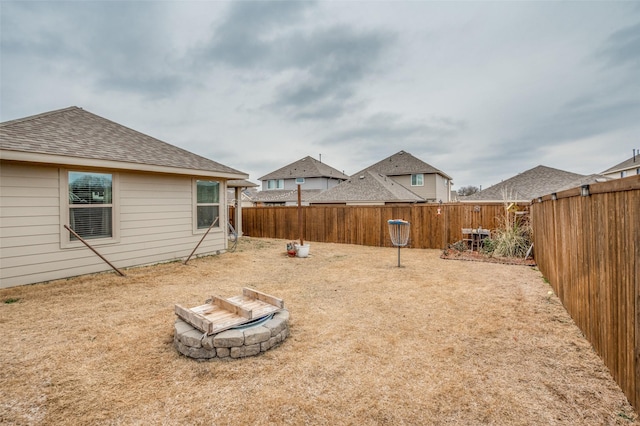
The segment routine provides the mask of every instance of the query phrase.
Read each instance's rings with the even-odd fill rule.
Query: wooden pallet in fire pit
[[[185,308],[175,303],[175,312],[179,317],[204,333],[210,335],[259,319],[284,308],[283,300],[249,288],[243,288],[242,295],[224,299],[213,295],[210,303],[190,308]]]

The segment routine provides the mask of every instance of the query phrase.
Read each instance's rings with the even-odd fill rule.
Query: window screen
[[[213,222],[219,215],[219,198],[220,184],[216,181],[201,181],[196,181],[197,189],[197,204],[196,208],[197,212],[197,229],[209,228]],[[214,227],[220,227],[219,222]]]
[[[109,238],[113,237],[112,226],[113,219],[112,180],[112,174],[85,172],[72,172],[68,174],[69,190],[69,219],[71,228],[84,239]],[[77,240],[75,236],[71,234],[70,241]]]

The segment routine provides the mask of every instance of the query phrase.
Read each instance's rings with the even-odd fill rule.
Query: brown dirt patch
[[[3,348],[0,354],[0,424],[350,424],[367,425],[390,424],[637,424],[636,415],[602,363],[535,268],[476,262],[452,262],[441,259],[439,250],[402,249],[401,268],[397,268],[397,249],[311,242],[311,257],[304,259],[286,257],[284,240],[245,238],[234,253],[195,259],[186,266],[178,263],[128,269],[126,279],[107,273],[36,285],[0,290],[0,306]],[[283,298],[291,314],[291,336],[280,346],[259,356],[240,360],[201,362],[182,356],[173,348],[174,303],[195,307],[213,294],[225,297],[236,295],[244,285]]]

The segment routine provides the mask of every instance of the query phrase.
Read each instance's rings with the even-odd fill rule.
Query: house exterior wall
[[[435,186],[435,198],[438,203],[440,201],[445,202],[451,202],[451,181],[443,176],[438,174],[434,174]]]
[[[611,173],[604,174],[605,177],[617,179],[619,178],[626,177],[634,175],[640,175],[640,164],[636,165],[634,165],[631,167],[625,169],[621,169]]]
[[[435,179],[433,174],[424,174],[423,186],[411,186],[411,175],[392,176],[393,180],[413,192],[417,195],[429,201],[433,200],[436,196]]]
[[[392,176],[393,180],[402,185],[416,194],[429,202],[438,202],[442,199],[442,202],[449,202],[450,198],[451,184],[449,180],[438,174],[432,173],[428,174],[423,174],[423,186],[411,186],[411,175]]]
[[[401,185],[405,187],[419,196],[425,198],[425,194],[429,193],[428,186],[428,175],[424,175],[424,186],[411,186],[411,175],[400,175],[398,176],[388,176],[394,181]]]
[[[0,284],[1,288],[33,283],[110,270],[108,265],[81,243],[63,249],[63,220],[66,204],[60,196],[67,193],[58,167],[2,161],[0,169]],[[166,175],[104,170],[95,171],[117,174],[118,187],[114,189],[114,204],[118,205],[114,218],[114,225],[119,227],[118,237],[115,242],[103,244],[97,239],[88,241],[96,250],[118,268],[162,262],[187,257],[198,243],[206,230],[194,230],[193,178],[189,176]],[[226,248],[225,227],[221,226],[212,229],[194,255],[210,254]],[[219,224],[226,224],[226,183],[221,179],[220,193]]]
[[[301,189],[308,190],[315,190],[317,189],[324,190],[332,188],[338,185],[341,181],[338,179],[332,179],[324,177],[306,177],[305,182],[301,185]],[[284,179],[284,188],[279,188],[282,189],[289,190],[293,190],[297,189],[298,184],[296,182],[296,178],[290,179]],[[268,181],[266,180],[261,182],[262,184],[262,191],[268,191],[267,184],[268,186]]]
[[[317,190],[315,189],[325,190],[329,189],[339,184],[340,180],[336,179],[332,179],[324,177],[307,177],[302,185],[301,183],[301,189],[308,190]],[[285,189],[297,189],[297,184],[295,179],[286,179],[285,182]]]

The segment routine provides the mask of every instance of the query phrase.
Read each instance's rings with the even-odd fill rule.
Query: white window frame
[[[269,179],[267,182],[267,190],[273,190],[284,189],[284,179]]]
[[[305,182],[305,178],[303,177],[298,177],[297,179],[296,177],[295,183],[298,184],[304,184]]]
[[[198,206],[218,206],[218,221],[211,229],[211,233],[216,231],[221,232],[223,228],[222,228],[221,224],[226,223],[226,218],[225,214],[226,210],[221,207],[223,204],[223,197],[226,190],[226,186],[223,181],[214,179],[196,178],[192,181],[192,206],[193,221],[192,225],[194,234],[202,234],[207,232],[208,226],[200,228],[198,226]],[[199,181],[213,182],[217,182],[219,186],[218,195],[218,203],[199,203],[197,189]]]
[[[419,173],[417,174],[412,174],[411,177],[411,186],[424,186],[424,175],[423,173]]]
[[[59,169],[60,195],[60,245],[61,249],[86,247],[80,240],[71,240],[71,234],[63,225],[70,226],[70,210],[74,205],[69,202],[69,172],[88,173],[110,174],[112,178],[112,202],[110,205],[104,204],[96,204],[95,207],[106,207],[111,206],[111,227],[112,233],[111,237],[99,238],[93,238],[86,241],[92,246],[97,246],[118,243],[120,242],[120,211],[119,182],[119,174],[109,170],[90,170],[79,168],[70,169],[63,168]]]

